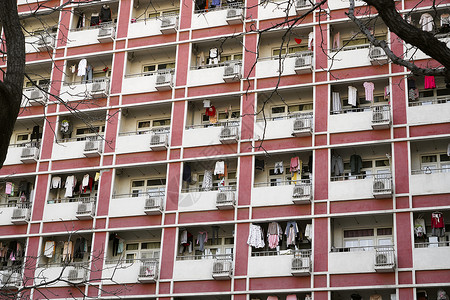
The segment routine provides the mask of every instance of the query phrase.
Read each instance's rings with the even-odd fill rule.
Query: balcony
[[[22,285],[22,271],[20,267],[10,267],[3,270],[0,270],[0,288],[3,289],[16,289]]]
[[[59,139],[53,146],[52,158],[55,159],[84,158],[85,157],[97,157],[101,155],[102,151],[102,140],[94,140],[101,137],[90,136],[91,140],[79,140],[79,138],[71,138]],[[70,151],[67,150],[70,149]]]
[[[45,52],[49,51],[48,52],[52,53],[56,43],[56,34],[43,32],[45,33],[36,33],[33,35],[29,35],[25,37],[25,53]]]
[[[243,4],[239,2],[228,4],[225,0],[218,6],[214,7],[210,7],[207,9],[196,9],[193,16],[192,21],[191,28],[194,29],[222,26],[237,24],[241,24],[243,21]]]
[[[349,46],[344,47],[338,51],[334,50],[329,54],[330,58],[328,64],[332,69],[341,69],[368,66],[372,65],[372,60],[370,57],[370,44],[361,44],[363,45]]]
[[[96,196],[92,195],[92,196],[77,197],[71,198],[53,198],[48,200],[44,208],[43,220],[50,221],[73,220],[83,220],[92,219],[95,214],[95,210]]]
[[[440,96],[428,98],[422,98],[416,101],[410,101],[409,106],[407,110],[407,118],[409,124],[417,125],[439,123],[443,123],[448,122],[448,117],[450,113],[450,96],[448,95],[446,96]],[[434,116],[431,119],[430,116]]]
[[[177,15],[173,16],[167,16],[167,15],[161,18],[161,23],[160,30],[162,34],[169,34],[176,33],[178,29],[178,24],[179,20]]]
[[[48,96],[47,92],[49,88],[49,86],[38,86],[40,87],[33,86],[35,87],[24,88],[23,91],[22,105],[23,107],[28,106],[44,106],[47,102]]]
[[[179,211],[205,210],[210,210],[221,209],[219,210],[233,209],[235,204],[237,200],[235,188],[234,186],[227,186],[219,187],[215,186],[210,190],[205,190],[202,188],[196,188],[196,187],[183,190],[179,197]]]
[[[328,257],[329,265],[329,272],[333,274],[344,273],[358,273],[381,272],[393,272],[395,268],[396,264],[395,254],[393,246],[372,246],[368,247],[335,248],[334,249],[335,252],[330,252]]]
[[[241,69],[241,61],[227,61],[227,62],[202,66],[198,66],[192,67],[188,74],[188,85],[193,86],[200,86],[214,84],[219,84],[225,82],[229,82],[238,81],[242,78]]]
[[[312,125],[313,114],[311,113],[307,114],[299,114],[295,115],[295,119],[293,123],[292,136],[299,137],[309,136],[313,135],[312,134],[313,123]]]
[[[169,70],[164,70],[157,72],[154,71],[125,75],[122,86],[123,93],[141,93],[146,92],[165,91],[173,89],[173,79],[174,69]]]
[[[111,280],[104,280],[111,284],[136,284],[137,282],[146,283],[152,283],[156,282],[159,276],[159,259],[110,259],[106,261],[105,266],[102,271],[102,278],[111,278]]]
[[[231,122],[218,123],[214,124],[196,125],[191,125],[187,126],[183,136],[183,145],[186,147],[205,146],[219,144],[223,144],[236,143],[238,138],[239,121],[229,121]]]
[[[450,192],[450,188],[448,184],[450,181],[450,169],[445,166],[444,168],[440,168],[426,167],[420,170],[412,170],[411,180],[410,185],[411,194],[415,195],[434,194],[444,194]]]
[[[280,56],[276,55],[277,56],[266,57],[259,59],[256,66],[256,71],[257,77],[275,77],[280,76],[311,73],[313,66],[313,56],[312,52],[308,51],[303,51],[295,53],[281,56],[281,67],[280,64]]]
[[[374,174],[372,175],[361,175],[339,176],[333,177],[329,185],[329,194],[332,195],[331,199],[356,199],[379,198],[388,198],[392,197],[393,189],[391,174]]]
[[[103,77],[105,78],[96,78],[92,80],[86,81],[67,83],[63,84],[61,88],[60,96],[61,100],[65,102],[74,101],[81,101],[87,99],[91,99],[104,98],[108,97],[110,89],[110,82],[109,78]]]
[[[103,140],[95,138],[91,138],[93,139],[88,139],[85,141],[84,142],[84,146],[83,155],[86,157],[98,157],[101,155],[103,148]]]
[[[32,145],[38,145],[35,143],[27,142],[29,143],[11,144],[9,146],[8,151],[4,165],[12,165],[26,163],[36,163],[39,157],[39,148]]]
[[[95,44],[112,42],[115,38],[115,27],[116,25],[112,22],[106,22],[99,25],[80,28],[72,29],[69,31],[67,39],[69,47],[75,47]]]
[[[227,280],[231,279],[233,272],[233,266],[232,255],[217,255],[215,259],[214,260],[212,271],[212,277],[216,280]]]
[[[420,60],[429,59],[430,57],[419,49],[409,44],[405,44],[406,49],[405,54],[405,59],[413,60],[415,61]],[[446,43],[448,48],[450,48],[450,33],[445,33],[447,34],[436,34],[435,37],[441,41],[441,42]],[[417,24],[419,24],[418,21]]]
[[[305,204],[310,204],[313,198],[312,189],[312,182],[308,179],[301,180],[298,180],[296,184],[294,181],[277,181],[276,183],[272,182],[255,182],[255,186],[252,191],[252,206],[282,205],[296,204],[300,205]]]
[[[280,1],[282,2],[276,1],[267,1],[258,5],[258,18],[261,20],[276,18],[283,18],[288,16],[291,17],[296,15],[297,13],[296,9],[297,5],[290,5],[289,10],[288,9],[288,2]],[[303,1],[299,1],[298,0],[299,4],[303,4]],[[301,8],[300,5],[297,7]]]
[[[136,193],[130,194],[115,194],[110,204],[110,208],[109,215],[112,217],[135,216],[142,215],[161,215],[164,210],[165,188],[166,187],[156,188],[156,191]]]
[[[12,224],[19,225],[27,224],[30,220],[31,214],[31,203],[27,202],[25,203],[17,203],[16,206],[12,212],[11,221]]]
[[[28,146],[30,147],[26,147],[22,148],[22,152],[20,158],[21,162],[26,163],[35,163],[38,161],[39,157],[40,150],[38,147]]]
[[[123,132],[119,133],[119,136],[117,140],[116,153],[127,153],[149,151],[149,150],[158,151],[166,150],[169,145],[170,126],[165,128],[163,128],[148,130],[141,131]]]
[[[373,175],[373,182],[372,191],[374,198],[388,198],[392,197],[393,190],[392,185],[392,179],[390,174],[375,174],[377,175]]]
[[[242,77],[241,64],[241,62],[229,62],[225,64],[225,66],[223,75],[223,79],[226,83],[231,82],[240,81]]]
[[[49,282],[54,281],[53,286],[60,287],[75,285],[85,284],[87,279],[89,262],[71,262],[69,263],[61,263],[39,264],[35,272],[35,278],[36,284],[45,284]]]
[[[263,251],[252,253],[252,255],[249,259],[249,266],[248,275],[251,277],[275,277],[282,276],[286,277],[291,276],[310,276],[312,268],[311,259],[311,250],[297,250],[287,249],[289,250],[269,251]],[[275,268],[267,268],[267,266],[278,266]]]
[[[414,263],[414,267],[418,270],[437,270],[442,269],[442,270],[450,268],[450,260],[435,259],[438,258],[445,257],[449,257],[450,253],[450,245],[448,241],[442,242],[438,242],[439,238],[431,236],[428,239],[432,242],[425,242],[415,243],[415,247],[413,250]],[[440,238],[445,240],[446,237]]]
[[[161,91],[171,90],[173,87],[173,70],[164,70],[162,71],[158,71],[156,75],[156,81],[155,86],[156,90]]]
[[[233,268],[233,259],[231,254],[221,254],[217,255],[202,255],[182,256],[178,256],[174,266],[174,280],[208,280],[212,279],[219,280],[227,280],[231,279]],[[193,274],[192,270],[196,270]]]

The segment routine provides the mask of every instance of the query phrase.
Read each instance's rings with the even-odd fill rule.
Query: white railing
[[[262,182],[254,183],[254,187],[262,187],[277,186],[281,186],[288,185],[286,186],[295,185],[307,185],[311,186],[312,184],[312,180],[310,179],[300,179],[298,180],[288,180],[272,182]]]
[[[351,51],[361,49],[367,49],[371,47],[371,44],[362,44],[360,45],[348,46],[344,46],[340,48],[336,49],[330,49],[331,52],[346,51]]]
[[[158,267],[159,263],[158,260],[154,259],[141,259],[140,262],[140,267],[138,277],[141,279],[145,278],[150,279],[156,279],[158,276]]]
[[[450,96],[442,96],[444,97],[430,98],[428,99],[424,98],[412,101],[411,99],[408,104],[410,106],[408,107],[421,106],[432,105],[437,104],[441,104],[450,103]]]
[[[268,250],[258,251],[256,248],[256,251],[253,247],[252,250],[251,256],[256,257],[276,256],[291,255],[294,257],[303,257],[308,258],[306,257],[311,257],[312,250],[309,249],[301,250],[288,249],[284,250]]]
[[[143,16],[143,17],[132,18],[130,22],[133,23],[146,22],[156,20],[160,20],[169,17],[179,17],[179,13],[175,12],[171,12],[165,13],[163,11],[163,15],[153,16],[146,18],[144,13]]]
[[[97,135],[92,135],[76,137],[72,138],[65,138],[57,139],[56,142],[59,143],[63,143],[81,141],[94,141],[103,140],[105,136],[96,134]]]
[[[212,68],[222,67],[227,66],[233,64],[241,64],[241,60],[228,60],[228,61],[217,63],[219,64],[208,64],[196,66],[191,66],[191,70],[205,69]],[[222,54],[225,55],[227,54]]]
[[[362,106],[360,107],[355,108],[351,107],[347,107],[343,108],[342,109],[338,111],[333,111],[333,110],[329,113],[334,114],[338,114],[349,113],[371,111],[371,106]]]
[[[119,133],[119,136],[130,136],[134,135],[151,134],[166,134],[170,133],[170,127],[166,127],[162,128],[158,128],[145,130],[132,131],[128,132],[123,132]]]
[[[450,241],[444,241],[442,242],[428,242],[414,243],[416,249],[417,248],[427,248],[444,247],[450,247]]]
[[[391,174],[376,174],[375,176],[374,174],[373,193],[376,194],[381,194],[392,193],[392,181]]]
[[[391,175],[390,173],[382,174],[364,174],[363,175],[364,171],[361,171],[361,174],[354,174],[346,173],[343,175],[337,176],[333,176],[329,179],[332,181],[336,181],[355,180],[365,179],[374,178],[374,179],[381,178],[387,178],[391,179]]]
[[[214,186],[207,189],[206,189],[202,187],[190,187],[186,189],[182,189],[183,194],[184,193],[197,192],[216,191],[225,192],[229,191],[232,192],[236,191],[236,186],[232,185],[228,185],[230,186]]]
[[[178,255],[176,258],[176,260],[194,260],[213,259],[220,259],[233,261],[233,255],[231,254],[222,254],[208,255],[204,254],[206,255]]]
[[[425,174],[443,173],[450,173],[450,167],[448,168],[435,168],[425,167],[419,170],[413,170],[411,171],[412,175]]]
[[[395,256],[394,247],[392,246],[379,246],[375,247],[375,268],[387,268],[395,266]]]
[[[141,192],[135,193],[117,194],[113,194],[112,197],[114,199],[126,198],[139,197],[164,197],[165,195],[165,186],[164,188],[160,187],[158,191]]]
[[[69,198],[51,199],[47,200],[47,204],[51,204],[66,203],[74,202],[85,203],[96,202],[96,196],[91,196],[87,197],[79,197]],[[95,193],[98,192],[94,190],[90,193]]]
[[[100,78],[94,78],[90,80],[85,80],[70,82],[64,82],[63,85],[77,85],[93,83],[97,83],[104,82],[109,83],[110,79],[109,77],[104,77]]]
[[[372,123],[374,124],[390,122],[390,106],[388,105],[385,105],[381,106],[373,106],[372,109]]]
[[[194,13],[197,14],[205,13],[213,11],[225,10],[229,8],[242,8],[244,7],[244,3],[241,2],[229,3],[225,0],[222,0],[219,6],[212,8],[196,10],[195,9]]]
[[[238,127],[240,123],[240,121],[228,121],[222,122],[220,121],[214,124],[201,124],[189,125],[185,126],[185,129],[196,129],[200,128],[217,127],[226,127],[224,126],[231,127]]]
[[[23,209],[27,209],[31,208],[31,202],[20,202],[20,197],[8,197],[4,200],[9,201],[9,203],[0,203],[0,208],[9,207],[19,208]],[[11,202],[14,201],[16,202]]]
[[[220,136],[219,138],[220,140],[224,139],[228,139],[233,138],[238,136],[238,129],[240,129],[236,126],[223,126],[221,130]]]
[[[289,58],[306,57],[310,56],[311,58],[313,55],[314,54],[310,51],[303,51],[299,52],[293,53],[278,55],[276,55],[268,57],[258,58],[257,62],[261,61],[276,60]]]
[[[169,74],[174,74],[175,73],[175,69],[161,69],[163,70],[154,71],[150,71],[137,73],[127,74],[123,77],[128,78],[133,78],[138,77],[151,76],[164,74],[171,73]]]
[[[70,29],[70,32],[72,32],[88,30],[94,29],[103,28],[115,27],[116,24],[115,23],[111,21],[112,22],[104,22],[100,24],[92,26],[90,26],[90,25],[78,28],[74,28]]]
[[[308,115],[307,119],[308,118],[313,118],[313,112],[305,112],[301,113],[291,113],[283,115],[275,116],[271,117],[257,118],[257,122],[271,121],[282,120],[286,120],[294,118],[298,118],[300,116]]]

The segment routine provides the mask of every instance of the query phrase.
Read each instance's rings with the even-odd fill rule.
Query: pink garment
[[[12,183],[10,182],[6,182],[5,193],[9,195],[13,194],[12,193]]]
[[[436,88],[435,80],[434,76],[425,76],[425,81],[424,85],[425,89],[432,89]]]
[[[340,32],[338,32],[334,35],[333,42],[333,49],[339,49],[340,47]]]
[[[299,163],[300,165],[299,161],[299,157],[293,157],[292,159],[291,157],[290,168],[290,172],[294,172],[299,171]]]
[[[279,240],[279,236],[277,235],[269,235],[268,240],[269,244],[269,248],[272,249],[276,248],[278,246]]]
[[[366,101],[368,101],[373,102],[374,98],[373,99],[374,84],[371,82],[364,82],[363,85],[365,89],[365,95]]]
[[[286,300],[297,300],[297,296],[293,294],[289,295],[287,295]]]
[[[278,300],[280,299],[276,296],[269,296],[268,295],[267,300]]]

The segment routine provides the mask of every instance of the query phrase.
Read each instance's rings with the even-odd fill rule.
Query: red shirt
[[[444,219],[442,215],[442,213],[434,212],[436,213],[432,213],[432,217],[431,221],[432,225],[432,228],[444,228]]]

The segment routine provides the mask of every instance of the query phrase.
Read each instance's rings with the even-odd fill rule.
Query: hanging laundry
[[[53,189],[58,188],[62,187],[61,186],[61,177],[57,176],[53,176],[55,177],[52,177],[52,181],[51,185]]]
[[[433,212],[431,217],[432,233],[433,236],[442,237],[445,235],[445,225],[443,215],[441,212]]]
[[[434,76],[425,76],[424,88],[427,89],[432,89],[436,88],[435,80]]]
[[[338,92],[332,92],[332,98],[333,112],[341,112],[342,110],[342,103],[340,97],[340,93]]]
[[[286,226],[285,233],[285,234],[287,238],[287,245],[295,245],[295,239],[299,231],[296,221],[288,221]]]
[[[86,17],[84,13],[81,13],[78,20],[76,27],[77,28],[83,28],[85,25],[85,19]]]
[[[343,174],[344,172],[344,167],[342,159],[340,155],[332,155],[331,164],[331,173],[335,175],[335,176],[339,176]]]
[[[268,226],[268,230],[267,234],[269,247],[271,249],[273,249],[277,247],[282,238],[282,234],[283,232],[281,226],[276,222],[270,222]]]
[[[290,163],[290,171],[291,173],[299,171],[301,171],[302,167],[302,163],[299,157],[292,157]]]
[[[211,117],[216,115],[216,110],[215,106],[209,106],[211,107],[207,107],[205,111],[205,115]]]
[[[81,59],[79,62],[78,67],[78,71],[77,76],[84,76],[86,75],[87,61],[86,59]]]
[[[286,296],[286,300],[297,300],[298,299],[296,295],[295,294],[291,294]]]
[[[416,237],[422,238],[425,234],[426,236],[426,231],[425,220],[422,218],[417,218],[414,222],[414,230]]]
[[[340,32],[338,32],[334,35],[333,40],[333,49],[339,49],[340,47]]]
[[[373,94],[374,88],[374,83],[372,82],[364,82],[363,85],[365,89],[365,100],[368,101],[373,102],[374,100]]]
[[[350,162],[351,174],[353,175],[357,175],[361,173],[362,164],[362,160],[360,156],[355,154],[353,154],[350,158]]]
[[[447,156],[450,156],[450,143],[448,143],[447,150]]]
[[[100,176],[100,172],[96,172],[94,181],[97,182],[99,180]]]
[[[308,49],[312,51],[313,50],[314,34],[315,33],[311,32],[308,35]]]
[[[221,174],[225,174],[225,162],[223,161],[217,161],[215,165],[214,174],[215,175]]]
[[[446,13],[445,13],[440,16],[440,25],[441,27],[446,25],[450,25],[450,14]]]
[[[62,258],[63,261],[68,262],[72,260],[73,249],[73,245],[72,241],[67,241],[69,242],[64,242]]]
[[[110,9],[109,5],[104,4],[101,9],[100,11],[100,15],[99,15],[101,23],[107,22],[111,22],[112,20],[112,16],[111,7]]]
[[[255,159],[255,169],[258,170],[264,171],[264,164],[265,164],[264,160],[260,160],[256,158]],[[450,144],[449,145],[450,147]]]
[[[185,163],[183,169],[183,173],[182,180],[189,183],[191,182],[191,168],[189,164],[187,163]]]
[[[190,253],[192,253],[193,243],[193,235],[189,232],[187,230],[183,230],[180,237],[180,243],[181,245],[179,253],[181,254],[187,251]]]
[[[449,298],[445,291],[443,289],[439,289],[437,292],[437,300],[449,300]]]
[[[311,224],[307,224],[305,228],[305,232],[304,236],[310,241],[312,241],[313,234],[312,230],[312,226]]]
[[[209,191],[212,189],[213,185],[213,171],[211,170],[205,170],[203,180],[202,187],[204,191]]]
[[[14,190],[13,185],[13,183],[11,182],[6,182],[5,193],[5,194],[10,195],[12,195]]]
[[[280,162],[275,162],[274,173],[277,174],[283,174],[284,172],[283,161],[278,161]]]
[[[256,248],[262,248],[265,246],[263,233],[262,228],[258,225],[250,224],[250,228],[249,235],[247,242],[247,244]]]
[[[375,295],[371,295],[369,299],[370,300],[382,300],[382,296],[378,294],[373,294]]]
[[[204,246],[207,242],[208,238],[208,234],[207,231],[200,231],[198,232],[197,241],[197,245],[199,245],[199,250],[203,252],[204,250]]]
[[[384,91],[384,98],[385,100],[389,100],[390,96],[390,86],[388,85],[389,86],[385,86]]]
[[[356,88],[352,86],[348,86],[348,104],[354,106],[352,107],[356,107],[357,105],[357,88]]]
[[[90,26],[95,26],[99,25],[100,21],[99,13],[98,12],[96,13],[92,13],[91,15],[90,22]]]
[[[422,14],[420,19],[419,24],[422,25],[422,30],[425,31],[429,32],[433,31],[434,25],[433,17],[428,13],[423,13],[425,14]]]
[[[82,186],[83,188],[88,186],[89,184],[89,174],[85,174],[83,177],[82,182]]]
[[[209,62],[207,62],[211,65],[212,64],[218,64],[220,59],[220,57],[219,53],[218,48],[214,47],[212,48],[210,48],[209,53]]]
[[[47,258],[52,258],[54,254],[55,250],[55,242],[53,241],[47,241],[44,246],[44,256],[49,257]]]
[[[71,175],[72,176],[67,176],[65,184],[65,197],[72,197],[73,195],[73,191],[75,187],[77,181],[76,180],[75,176]]]

